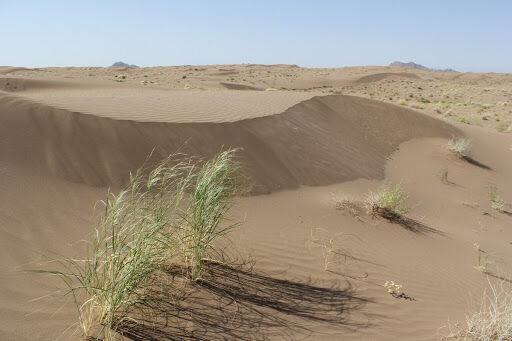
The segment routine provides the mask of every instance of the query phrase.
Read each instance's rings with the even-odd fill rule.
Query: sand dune
[[[364,76],[356,80],[355,83],[369,83],[378,81],[389,78],[403,78],[416,79],[420,79],[420,78],[417,74],[411,73],[379,73],[375,74]]]
[[[254,184],[254,193],[266,193],[279,189],[296,188],[300,185],[323,185],[360,178],[382,178],[386,158],[403,142],[414,137],[449,137],[457,133],[456,129],[444,123],[403,108],[349,96],[316,97],[291,107],[281,114],[223,123],[193,123],[139,122],[124,120],[117,120],[60,109],[36,103],[17,97],[3,95],[0,100],[3,124],[0,128],[3,137],[0,149],[4,159],[71,181],[95,186],[122,185],[126,180],[130,172],[139,167],[153,148],[157,147],[157,152],[161,157],[180,148],[191,155],[210,157],[223,148],[235,147],[244,149],[240,155]],[[141,111],[138,117],[144,120],[143,113],[154,119],[151,112]],[[89,100],[84,96],[84,103]]]
[[[0,339],[13,340],[81,339],[75,327],[76,315],[72,303],[58,295],[36,300],[62,287],[56,278],[18,272],[32,268],[55,253],[82,258],[86,244],[82,242],[91,232],[100,213],[95,202],[103,199],[109,186],[115,190],[128,180],[129,172],[140,166],[155,146],[154,160],[179,149],[187,154],[208,158],[223,148],[240,147],[239,158],[253,186],[251,195],[239,198],[230,217],[243,222],[230,238],[234,251],[253,256],[258,277],[244,277],[256,303],[263,293],[268,301],[276,291],[292,311],[282,312],[277,301],[264,307],[266,316],[282,323],[267,330],[251,324],[254,320],[242,318],[236,334],[225,334],[224,316],[205,309],[213,325],[204,331],[192,320],[175,319],[161,335],[175,339],[182,323],[195,331],[195,338],[212,339],[220,335],[227,339],[402,340],[435,340],[446,321],[463,321],[471,297],[478,298],[486,284],[486,276],[474,268],[477,259],[472,243],[478,242],[494,261],[488,272],[510,280],[511,205],[504,214],[489,208],[489,185],[497,186],[506,202],[512,201],[511,135],[465,124],[453,124],[401,106],[355,96],[335,95],[317,88],[328,82],[347,85],[367,77],[360,87],[381,87],[394,93],[393,77],[413,81],[418,78],[399,68],[375,67],[325,70],[305,69],[291,66],[179,66],[168,72],[174,77],[172,85],[139,86],[140,79],[156,78],[165,68],[126,70],[127,84],[111,80],[117,69],[78,68],[29,70],[0,68],[0,113]],[[413,208],[408,222],[396,223],[368,216],[361,203],[368,191],[376,188],[385,178],[406,188]],[[457,157],[445,147],[450,137],[463,135],[473,139],[475,164]],[[311,241],[314,230],[333,240],[345,255],[324,270],[325,250]],[[260,91],[222,88],[221,81],[262,89],[290,84],[310,91]],[[413,301],[391,297],[382,286],[387,279],[400,282]],[[311,312],[333,312],[323,289],[336,296],[337,322],[316,320]],[[417,72],[421,81],[427,79],[433,90],[448,79],[446,75]],[[507,76],[460,76],[474,82],[492,80],[507,85]],[[336,209],[336,199],[348,199],[354,205],[351,210]],[[258,72],[261,78],[247,81],[225,79],[238,74],[246,79]],[[449,169],[449,184],[441,183],[438,173]],[[274,84],[267,79],[268,72],[279,72]],[[183,90],[184,82],[189,82],[197,89]],[[487,86],[474,83],[475,93]],[[202,84],[212,85],[206,90],[197,90]]]
[[[5,75],[10,73],[13,72],[27,70],[27,68],[17,67],[0,66],[0,75]]]
[[[276,91],[265,92],[255,91],[243,91],[238,88],[231,91],[173,90],[165,89],[115,85],[103,82],[82,82],[59,80],[38,80],[11,78],[0,79],[0,89],[49,106],[66,110],[123,120],[159,122],[231,122],[243,119],[277,114],[282,112],[291,106],[314,96],[316,93]]]

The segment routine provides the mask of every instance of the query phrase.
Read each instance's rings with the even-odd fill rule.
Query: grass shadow
[[[505,282],[510,283],[512,284],[512,279],[498,275],[488,271],[485,271],[484,273],[489,276],[494,278]]]
[[[415,233],[424,234],[429,233],[438,235],[442,236],[446,236],[446,233],[440,231],[414,219],[405,216],[385,209],[379,208],[377,214],[381,217],[392,223],[397,224],[401,226],[407,230]]]
[[[470,157],[466,156],[462,156],[462,160],[463,159],[469,163],[478,167],[488,170],[492,170],[492,168],[484,164],[477,161]]]
[[[310,282],[299,282],[280,279],[240,267],[234,267],[209,261],[205,266],[204,275],[196,281],[190,281],[184,277],[187,269],[179,266],[169,267],[156,287],[153,300],[149,300],[142,309],[143,313],[133,319],[118,323],[117,332],[134,340],[181,340],[185,339],[202,340],[222,339],[227,340],[263,340],[275,337],[291,337],[297,333],[309,333],[310,327],[320,323],[343,329],[355,329],[367,325],[350,321],[349,317],[351,313],[365,305],[369,300],[357,296],[349,284],[343,288],[327,288],[316,286]],[[184,283],[180,287],[174,283]]]

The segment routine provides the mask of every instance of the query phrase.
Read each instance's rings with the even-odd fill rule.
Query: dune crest
[[[449,137],[457,133],[457,129],[448,124],[407,109],[366,99],[348,96],[316,97],[293,106],[281,114],[242,120],[236,122],[202,123],[137,122],[128,120],[117,120],[60,109],[29,101],[17,96],[0,95],[0,112],[2,116],[0,152],[4,159],[69,181],[96,186],[120,186],[127,182],[129,172],[139,167],[155,147],[155,157],[160,158],[179,149],[185,153],[208,158],[223,148],[234,147],[242,148],[240,155],[248,175],[254,183],[253,193],[257,194],[295,188],[301,185],[325,185],[362,178],[371,179],[383,178],[386,159],[401,143],[415,137]]]
[[[363,76],[356,80],[354,84],[363,83],[371,83],[390,78],[398,78],[417,79],[421,79],[421,77],[414,73],[407,73],[403,72],[401,73],[397,72],[393,73],[389,72],[390,73],[379,73]]]

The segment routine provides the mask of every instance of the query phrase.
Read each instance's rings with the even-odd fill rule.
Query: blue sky
[[[144,66],[198,64],[259,63],[267,64],[284,63],[310,67],[336,67],[358,65],[386,65],[395,60],[415,62],[437,68],[454,68],[461,71],[486,72],[512,72],[512,1],[459,1],[455,0],[435,1],[313,1],[264,1],[225,1],[221,0],[201,1],[128,1],[81,1],[77,0],[51,1],[0,0],[0,65],[9,65],[35,67],[52,66],[107,66],[118,60]]]

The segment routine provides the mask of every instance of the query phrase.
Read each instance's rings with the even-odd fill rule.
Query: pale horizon
[[[426,6],[404,2],[383,3],[376,1],[354,4],[348,2],[324,1],[317,3],[281,1],[277,4],[269,1],[248,4],[229,1],[211,3],[204,1],[187,2],[147,1],[142,4],[135,1],[112,1],[107,4],[97,1],[68,3],[63,1],[37,2],[0,0],[0,27],[6,52],[0,58],[0,65],[31,67],[109,66],[117,60],[143,67],[184,65],[245,64],[295,64],[302,67],[321,68],[376,65],[385,66],[394,61],[413,62],[434,69],[454,69],[461,72],[484,72],[511,73],[512,33],[509,15],[512,11],[512,3],[504,1],[479,2],[475,1],[431,2]]]

